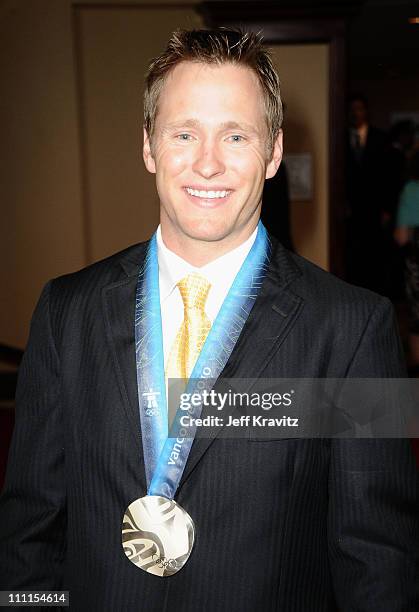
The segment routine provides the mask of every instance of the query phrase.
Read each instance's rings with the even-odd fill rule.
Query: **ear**
[[[274,177],[280,165],[282,159],[283,145],[283,133],[281,129],[275,141],[274,145],[271,159],[268,164],[266,170],[265,178],[268,179]]]
[[[144,127],[143,134],[144,132],[143,153],[143,157],[146,168],[150,173],[156,173],[156,167],[153,155],[152,155],[150,139],[148,133]]]

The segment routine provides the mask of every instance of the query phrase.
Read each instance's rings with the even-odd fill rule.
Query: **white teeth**
[[[193,196],[207,199],[222,198],[226,197],[230,192],[226,190],[219,191],[215,191],[211,190],[212,191],[197,190],[187,187],[186,190],[189,194]]]

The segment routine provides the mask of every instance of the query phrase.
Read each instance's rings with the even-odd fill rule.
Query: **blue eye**
[[[178,135],[177,134],[177,139],[184,141],[187,141],[191,139],[191,138],[190,134],[186,133],[182,133]]]
[[[237,134],[233,134],[235,135],[230,136],[231,141],[235,143],[239,143],[245,140],[243,136]]]

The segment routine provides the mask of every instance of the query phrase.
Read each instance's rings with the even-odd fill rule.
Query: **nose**
[[[224,161],[222,157],[222,153],[220,149],[214,142],[207,141],[202,143],[196,152],[196,157],[193,164],[193,171],[206,179],[209,179],[213,177],[224,173],[225,167]]]

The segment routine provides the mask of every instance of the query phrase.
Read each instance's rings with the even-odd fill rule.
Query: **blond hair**
[[[283,117],[283,110],[280,92],[279,77],[274,67],[270,53],[263,45],[261,35],[236,29],[219,28],[212,30],[186,30],[178,29],[172,35],[164,52],[152,60],[146,75],[144,99],[144,125],[151,140],[153,136],[156,118],[158,111],[158,101],[165,79],[170,71],[181,62],[188,61],[219,65],[226,63],[231,63],[250,68],[256,75],[262,89],[268,133],[268,143],[270,153],[281,128]]]

